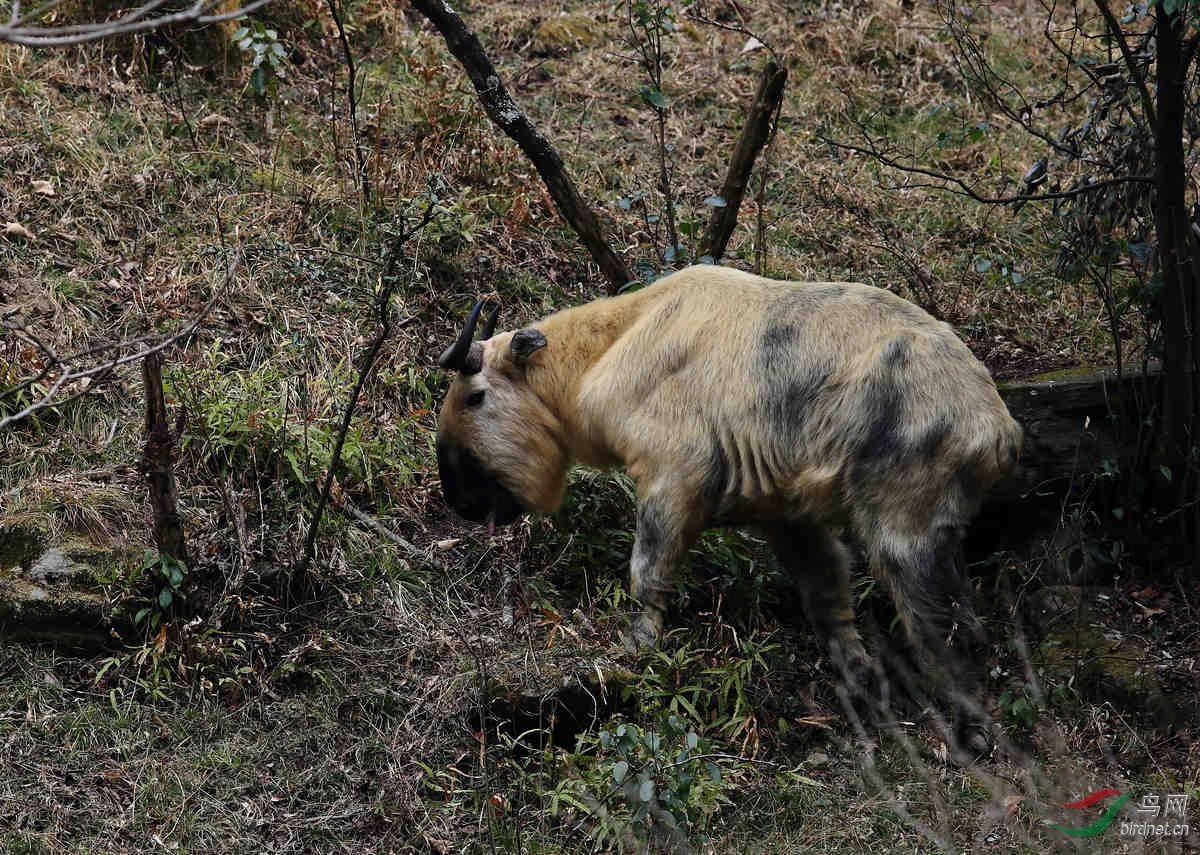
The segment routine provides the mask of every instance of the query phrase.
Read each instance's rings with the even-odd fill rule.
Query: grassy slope
[[[622,482],[585,476],[562,515],[527,522],[487,542],[449,517],[436,492],[430,454],[431,410],[445,378],[428,367],[473,298],[500,294],[509,324],[594,296],[600,287],[515,147],[496,137],[439,41],[390,5],[353,5],[350,34],[365,75],[361,121],[377,211],[363,215],[344,115],[342,70],[325,11],[296,3],[275,12],[293,63],[274,100],[256,99],[238,68],[186,70],[123,44],[49,54],[0,47],[0,214],[31,229],[37,240],[0,242],[0,300],[16,305],[66,353],[108,336],[169,329],[225,288],[205,330],[167,366],[172,395],[188,409],[181,477],[185,511],[203,576],[196,600],[221,614],[110,658],[73,658],[10,646],[0,652],[0,743],[8,772],[0,781],[0,839],[10,851],[400,851],[577,851],[606,826],[551,794],[605,793],[608,770],[568,740],[549,751],[510,749],[564,681],[602,693],[595,707],[665,734],[669,715],[680,714],[711,751],[759,760],[722,760],[721,792],[696,795],[693,838],[714,851],[932,851],[916,823],[979,850],[1063,845],[1038,825],[1053,802],[1116,782],[1164,792],[1197,785],[1184,740],[1124,726],[1121,714],[1079,702],[1049,714],[1035,737],[1033,774],[999,760],[972,774],[945,770],[928,727],[904,725],[913,742],[884,738],[866,766],[808,633],[789,622],[759,545],[737,535],[711,535],[696,554],[669,659],[625,655],[616,639],[630,605],[620,595],[632,521]],[[762,4],[749,26],[788,58],[791,78],[762,212],[772,275],[869,281],[940,309],[999,375],[1105,358],[1094,299],[1054,280],[1042,212],[987,209],[895,184],[867,160],[834,152],[813,133],[853,138],[855,117],[906,139],[993,121],[988,138],[942,148],[939,162],[999,190],[1035,157],[1026,140],[964,98],[931,10],[861,7],[836,13],[788,3],[785,15]],[[554,142],[631,261],[652,262],[663,240],[616,201],[640,189],[657,211],[649,122],[609,4],[507,2],[465,9],[520,101]],[[143,544],[147,530],[140,493],[80,474],[134,461],[140,447],[137,373],[0,438],[0,509]],[[433,180],[445,213],[411,245],[396,307],[403,320],[365,397],[341,481],[347,496],[444,561],[432,570],[333,513],[322,544],[318,571],[331,590],[315,609],[281,611],[275,583],[303,537],[305,485],[321,473],[355,352],[371,334],[366,306],[388,229]],[[764,53],[741,53],[746,36],[690,22],[669,45],[668,87],[681,218],[699,220],[719,182]],[[1020,51],[1030,25],[1020,9],[995,8],[995,47],[1020,72],[1036,78],[1044,59]],[[593,43],[557,50],[543,44],[536,23],[566,9],[598,20]],[[36,355],[9,339],[0,342],[0,367],[29,370]],[[732,246],[740,259],[752,258],[756,207],[750,203]],[[979,257],[1025,267],[1022,283],[975,271]],[[218,228],[240,261],[226,290]],[[237,507],[247,519],[245,539],[230,534]],[[997,651],[998,664],[1020,675],[1021,661]],[[56,196],[34,194],[31,181],[52,180]],[[219,580],[243,572],[245,587],[227,591]]]

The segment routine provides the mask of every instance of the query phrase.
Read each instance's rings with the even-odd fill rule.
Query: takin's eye
[[[466,399],[466,406],[472,408],[477,407],[483,402],[485,394],[485,390],[478,390],[471,393]]]

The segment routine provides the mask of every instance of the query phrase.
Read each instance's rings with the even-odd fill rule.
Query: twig
[[[1146,83],[1146,73],[1143,69],[1139,69],[1137,62],[1131,51],[1120,24],[1117,20],[1108,6],[1106,0],[1095,0],[1094,4],[1104,19],[1110,36],[1116,41],[1130,75],[1139,94],[1147,120],[1147,124],[1152,127],[1157,126],[1157,116],[1152,98]]]
[[[364,206],[370,206],[370,192],[369,179],[362,147],[357,116],[357,98],[356,65],[341,17],[338,11],[336,0],[327,0],[328,7],[338,32],[348,72],[347,94],[348,106],[353,138],[356,163]]]
[[[436,207],[430,202],[418,224],[391,240],[387,261],[380,279],[379,292],[375,302],[377,334],[366,354],[355,385],[347,402],[319,498],[308,528],[302,556],[291,578],[292,591],[296,592],[308,583],[308,570],[315,553],[315,542],[320,523],[329,499],[345,442],[359,397],[384,343],[391,334],[391,298],[395,288],[394,268],[405,242],[431,222],[436,213]]]
[[[442,572],[446,567],[439,559],[427,553],[386,526],[376,518],[362,511],[347,501],[341,501],[339,507],[375,533],[397,545],[410,559]]]
[[[758,88],[733,156],[721,192],[725,205],[714,208],[703,244],[702,254],[709,254],[716,261],[724,254],[728,241],[736,224],[738,214],[754,164],[762,148],[769,138],[773,117],[781,104],[787,76],[787,69],[770,60],[763,69]]]
[[[829,145],[839,149],[869,156],[884,165],[902,172],[927,176],[943,183],[914,185],[918,187],[940,190],[967,197],[979,203],[1005,205],[1017,202],[1033,202],[1075,198],[1109,186],[1129,184],[1141,184],[1154,185],[1155,179],[1151,176],[1128,176],[1092,181],[1065,191],[1031,194],[1014,194],[1006,196],[989,196],[978,191],[961,178],[904,162],[883,152],[869,139],[869,148],[835,140],[818,133],[817,138]]]
[[[612,294],[637,278],[610,246],[598,219],[573,182],[556,150],[513,101],[477,37],[448,5],[440,0],[412,0],[412,6],[426,17],[444,38],[449,49],[467,72],[487,115],[503,132],[517,143],[537,170],[562,216],[580,237],[607,280]]]
[[[63,401],[56,402],[52,400],[56,392],[63,386],[69,383],[107,373],[120,366],[140,360],[163,351],[179,340],[189,337],[205,319],[224,292],[219,291],[214,294],[197,315],[176,333],[152,346],[124,356],[116,357],[99,365],[80,370],[65,368],[53,385],[40,399],[14,414],[0,418],[0,429],[22,420],[37,411],[48,407],[62,405]],[[110,343],[83,351],[81,355],[124,346],[144,341],[148,336],[130,342]],[[38,381],[24,381],[0,394],[0,398],[20,391]],[[226,286],[231,276],[231,268],[227,265]],[[54,370],[44,370],[40,376],[45,377]],[[68,361],[63,359],[60,367]]]

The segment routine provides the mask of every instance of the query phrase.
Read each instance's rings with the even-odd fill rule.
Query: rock
[[[82,538],[72,538],[51,546],[51,533],[36,520],[19,518],[0,522],[0,639],[51,644],[72,649],[96,650],[112,644],[112,624],[106,612],[107,600],[97,579],[126,557],[123,550],[98,545]]]
[[[29,579],[40,584],[60,584],[68,582],[75,572],[75,566],[66,556],[61,549],[53,548],[42,554],[28,571],[27,575]]]

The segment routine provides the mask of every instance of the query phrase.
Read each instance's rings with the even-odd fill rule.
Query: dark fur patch
[[[889,464],[904,451],[903,433],[904,419],[903,401],[898,387],[889,373],[872,378],[866,385],[861,405],[867,422],[870,426],[859,454],[859,462],[869,466],[882,463]]]
[[[665,376],[671,376],[680,372],[686,365],[688,361],[688,353],[685,347],[677,341],[672,341],[665,347],[661,358],[663,371]]]
[[[800,428],[815,399],[827,382],[829,373],[824,367],[807,360],[797,360],[793,351],[803,347],[798,326],[794,323],[772,320],[766,326],[761,335],[755,360],[755,371],[763,387],[756,406],[773,430],[783,435],[789,435]]]
[[[952,426],[950,420],[944,416],[939,416],[932,425],[928,427],[914,445],[914,452],[922,458],[928,461],[936,456],[949,434]]]
[[[907,363],[910,351],[910,344],[907,338],[902,335],[889,341],[882,351],[880,358],[881,366],[886,370],[892,370],[903,369]]]
[[[662,551],[665,541],[665,532],[660,509],[654,502],[646,502],[639,506],[637,516],[636,548],[641,558],[650,563],[654,563]]]
[[[709,458],[703,471],[701,492],[714,506],[714,511],[721,497],[728,488],[731,475],[730,462],[726,453],[718,438],[714,434],[711,438],[711,442]]]

